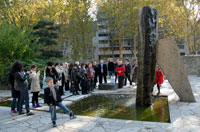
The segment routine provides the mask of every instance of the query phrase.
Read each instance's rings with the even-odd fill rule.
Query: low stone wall
[[[6,85],[0,84],[0,90],[10,90],[11,89],[10,85]]]
[[[200,68],[200,56],[199,55],[197,56],[184,56],[182,57],[186,72],[188,75],[199,75],[200,73],[199,74]]]

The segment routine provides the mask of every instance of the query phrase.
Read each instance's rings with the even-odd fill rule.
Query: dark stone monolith
[[[138,63],[139,67],[138,68],[137,85],[136,104],[138,106],[147,106],[151,105],[151,95],[154,84],[154,80],[156,61],[156,46],[158,38],[157,23],[158,22],[157,17],[157,10],[150,7],[140,7],[138,11],[138,21],[139,19],[138,26],[139,33],[138,52]]]

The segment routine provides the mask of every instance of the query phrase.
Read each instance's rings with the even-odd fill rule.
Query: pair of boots
[[[32,106],[34,108],[41,107],[39,103],[33,103]]]

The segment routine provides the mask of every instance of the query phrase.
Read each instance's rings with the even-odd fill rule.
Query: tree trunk
[[[137,55],[137,34],[139,33],[136,33],[134,37],[134,56],[136,59]]]
[[[119,54],[120,58],[123,58],[123,45],[121,35],[119,30],[118,32],[118,36],[119,44],[120,56]]]

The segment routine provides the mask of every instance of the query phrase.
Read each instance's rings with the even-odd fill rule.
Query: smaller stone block
[[[103,83],[105,84],[100,84],[99,86],[99,90],[114,90],[118,89],[118,84],[114,83]]]

